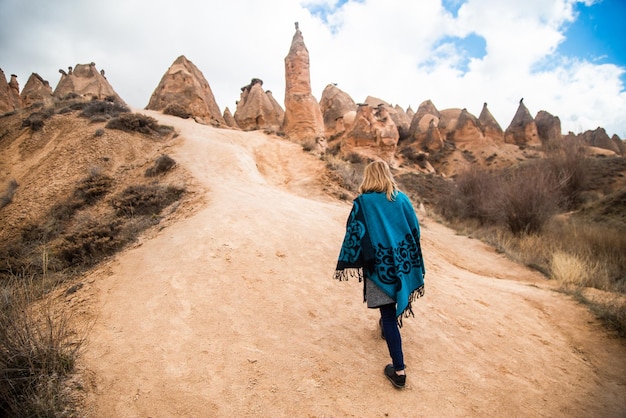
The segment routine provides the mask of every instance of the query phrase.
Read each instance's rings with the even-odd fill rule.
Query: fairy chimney
[[[398,130],[389,113],[384,105],[373,107],[367,104],[359,104],[356,113],[356,117],[350,127],[345,133],[342,140],[342,152],[345,156],[353,152],[360,154],[372,159],[379,158],[384,160],[392,167],[396,166],[395,155],[399,138]]]
[[[485,101],[482,110],[478,119],[478,127],[482,130],[484,137],[496,142],[500,143],[504,141],[504,132],[499,124],[493,116],[489,110]]]
[[[318,151],[325,152],[326,146],[323,117],[318,103],[311,92],[309,55],[297,23],[289,52],[285,59],[285,77],[286,81],[285,98],[285,113],[282,130],[287,137],[303,142],[315,142]]]
[[[336,135],[343,133],[346,127],[344,117],[349,112],[356,111],[357,105],[349,95],[333,84],[329,84],[324,89],[320,103],[320,107],[323,117],[326,136],[330,138]]]
[[[560,144],[562,140],[561,122],[559,118],[550,114],[549,112],[543,110],[538,112],[535,118],[535,122],[537,127],[538,136],[543,144]]]
[[[3,113],[15,110],[23,107],[22,101],[19,92],[19,86],[16,75],[11,75],[10,82],[7,82],[4,72],[0,68],[0,112]]]
[[[273,132],[278,132],[282,123],[282,109],[278,110],[272,100],[271,91],[269,95],[262,89],[263,81],[255,78],[249,85],[243,87],[234,116],[235,120],[240,128],[246,131],[263,129]]]
[[[507,143],[522,146],[528,145],[535,146],[541,145],[535,121],[521,99],[519,103],[518,109],[512,121],[505,131],[504,136],[505,143]]]
[[[224,111],[223,117],[227,125],[228,126],[232,128],[239,128],[236,121],[235,120],[233,115],[228,107],[226,107]]]
[[[217,126],[223,126],[227,125],[218,106],[208,82],[200,70],[182,54],[176,59],[163,76],[158,86],[154,91],[146,108],[149,110],[164,111],[170,106],[176,105],[182,107],[199,123]]]
[[[46,105],[50,104],[53,100],[52,89],[47,80],[44,80],[38,73],[32,73],[22,91],[21,96],[24,107],[28,107],[36,103],[42,103]]]
[[[96,64],[92,62],[88,64],[77,64],[74,68],[68,67],[69,72],[61,71],[61,77],[53,93],[54,98],[62,99],[70,95],[76,95],[89,100],[94,99],[113,101],[117,103],[126,104],[114,90],[107,80],[96,68]]]

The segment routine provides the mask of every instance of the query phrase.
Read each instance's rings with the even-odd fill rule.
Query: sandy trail
[[[408,378],[404,391],[395,390],[381,373],[388,360],[386,347],[377,330],[377,312],[364,307],[359,282],[338,283],[331,278],[351,205],[325,197],[319,180],[324,164],[291,142],[254,133],[220,130],[171,117],[149,113],[182,133],[167,152],[190,173],[204,201],[193,213],[138,243],[84,278],[83,297],[88,296],[96,319],[81,364],[93,377],[88,414],[94,417],[224,417],[228,416],[391,417],[519,416],[524,417],[626,417],[626,348],[621,340],[610,337],[585,309],[563,295],[552,291],[538,274],[513,263],[477,241],[460,236],[428,219],[422,219],[422,245],[427,268],[426,297],[416,303],[416,318],[406,320],[402,330]]]

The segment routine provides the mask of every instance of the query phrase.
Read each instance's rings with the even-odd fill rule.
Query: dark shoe
[[[384,330],[382,324],[382,318],[380,318],[379,320],[379,324],[381,335],[381,337],[384,341],[385,337]]]
[[[395,370],[392,364],[389,364],[385,367],[384,372],[385,376],[389,379],[393,386],[400,389],[404,388],[406,380],[406,375],[397,375]]]

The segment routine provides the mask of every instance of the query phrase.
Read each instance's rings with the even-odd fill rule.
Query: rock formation
[[[224,111],[223,117],[227,126],[231,127],[232,128],[239,128],[236,121],[229,108],[227,106]]]
[[[389,114],[386,107],[382,104],[376,107],[369,106],[368,104],[359,104],[354,121],[349,129],[347,129],[342,139],[343,144],[342,151],[345,155],[355,152],[363,155],[371,159],[379,158],[384,160],[392,167],[396,166],[395,154],[399,138],[399,134],[396,126]]]
[[[303,40],[303,36],[296,22],[296,31],[293,37],[289,53],[285,58],[285,77],[286,81],[285,98],[285,115],[282,130],[287,137],[303,142],[315,142],[318,150],[323,153],[327,147],[325,138],[323,117],[318,103],[311,93],[309,54]]]
[[[277,104],[270,93],[269,95],[262,89],[263,81],[254,77],[249,85],[242,87],[240,96],[234,116],[235,121],[240,128],[246,131],[263,129],[274,133],[278,132],[283,122],[284,112]]]
[[[544,145],[555,144],[560,144],[562,140],[561,122],[559,118],[543,110],[538,112],[535,118],[535,122],[537,127],[537,131],[539,138]]]
[[[394,122],[398,130],[400,140],[407,138],[410,125],[410,121],[404,112],[399,106],[395,107],[383,100],[372,96],[368,96],[365,101],[365,103],[375,108],[379,106],[384,106],[387,112]],[[401,113],[397,112],[399,108]]]
[[[424,133],[428,130],[432,120],[434,119],[437,126],[439,122],[440,113],[430,100],[426,100],[420,104],[417,111],[413,115],[410,125],[408,134],[410,139],[420,140],[420,133]]]
[[[619,151],[619,155],[626,156],[626,144],[624,140],[620,139],[618,135],[614,134],[611,138],[616,145]]]
[[[4,113],[18,109],[23,106],[19,91],[19,86],[16,75],[11,75],[10,82],[7,82],[4,72],[0,68],[0,112]]]
[[[209,84],[200,70],[184,56],[180,55],[162,77],[159,84],[153,93],[145,109],[163,111],[170,105],[178,105],[183,107],[197,122],[217,126],[223,126],[227,125],[217,104]]]
[[[593,131],[589,130],[580,135],[586,145],[593,147],[600,148],[612,151],[619,155],[622,155],[619,146],[609,137],[604,128],[599,127]]]
[[[521,146],[529,145],[532,146],[541,146],[536,124],[529,111],[523,103],[523,99],[521,99],[519,103],[518,109],[512,121],[505,131],[504,138],[505,143]]]
[[[499,124],[488,109],[486,102],[484,104],[478,119],[478,125],[483,133],[485,137],[495,142],[504,142],[504,132]]]
[[[44,80],[38,73],[32,73],[20,95],[21,96],[24,107],[28,107],[36,103],[42,103],[45,105],[51,104],[53,100],[52,89],[47,80]]]
[[[77,64],[74,68],[68,67],[68,72],[61,70],[61,78],[56,87],[53,93],[54,98],[63,99],[70,95],[76,95],[84,98],[88,100],[95,99],[112,101],[118,103],[125,104],[124,102],[104,77],[96,68],[95,63],[87,64]]]
[[[454,128],[450,133],[449,137],[454,143],[457,148],[465,148],[469,145],[476,145],[482,142],[485,142],[485,137],[479,126],[478,119],[464,108],[461,112],[456,120]]]
[[[345,130],[347,126],[344,118],[347,113],[352,112],[356,112],[357,106],[351,97],[333,84],[329,84],[324,88],[320,102],[320,108],[322,113],[326,137],[331,138],[342,134]]]

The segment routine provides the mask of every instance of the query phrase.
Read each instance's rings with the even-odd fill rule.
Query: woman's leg
[[[393,364],[393,366],[396,371],[400,371],[405,369],[403,358],[402,344],[400,332],[397,324],[395,303],[380,306],[383,332]]]

